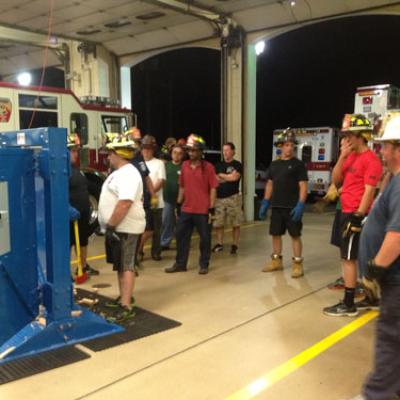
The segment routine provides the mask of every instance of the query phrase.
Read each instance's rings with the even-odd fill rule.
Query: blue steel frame
[[[39,128],[14,132],[0,133],[0,157],[4,160],[9,160],[10,169],[0,165],[0,181],[8,181],[9,190],[11,251],[0,258],[0,364],[13,359],[30,355],[68,345],[123,331],[120,326],[106,322],[103,318],[79,306],[74,304],[70,270],[69,224],[68,203],[69,154],[66,145],[66,128]],[[83,313],[77,317],[70,316],[73,310],[79,310]],[[39,317],[45,317],[46,324]]]

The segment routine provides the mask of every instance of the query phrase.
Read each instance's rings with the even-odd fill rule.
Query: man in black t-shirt
[[[80,216],[78,220],[79,239],[81,260],[83,271],[91,275],[98,275],[99,271],[91,267],[87,263],[87,250],[89,234],[90,206],[88,186],[87,179],[80,169],[79,164],[80,141],[79,136],[75,133],[70,133],[67,138],[67,146],[70,152],[71,172],[69,179],[69,204],[79,212]],[[70,246],[76,246],[73,222],[70,222]]]
[[[223,145],[223,153],[224,161],[217,164],[215,168],[219,182],[217,190],[217,197],[215,207],[215,216],[214,227],[216,228],[217,240],[217,244],[213,247],[213,252],[219,252],[223,250],[223,240],[225,220],[229,219],[233,227],[232,231],[233,241],[230,253],[235,255],[237,252],[240,233],[240,226],[243,220],[242,203],[242,199],[239,187],[243,168],[241,162],[234,160],[235,150],[234,143],[228,142]]]
[[[264,197],[261,204],[259,215],[260,219],[264,219],[270,205],[272,208],[270,230],[272,237],[273,254],[271,256],[271,262],[264,267],[263,272],[271,272],[283,269],[282,256],[282,237],[287,229],[292,239],[293,245],[292,272],[291,277],[298,278],[304,275],[303,266],[301,234],[302,228],[302,217],[304,210],[307,193],[307,183],[308,179],[305,164],[294,156],[296,141],[294,133],[289,130],[285,130],[278,138],[274,146],[282,148],[281,158],[272,162],[268,171],[267,180]]]

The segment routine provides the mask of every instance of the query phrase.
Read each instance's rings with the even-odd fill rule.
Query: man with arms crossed
[[[217,190],[217,198],[215,207],[216,213],[214,224],[216,229],[217,243],[213,248],[213,252],[219,252],[223,250],[224,223],[227,218],[232,225],[232,233],[233,241],[230,252],[232,254],[236,254],[238,249],[238,245],[240,234],[240,226],[243,220],[242,203],[242,199],[239,188],[242,171],[242,164],[238,161],[234,159],[235,151],[234,143],[228,142],[222,146],[224,162],[219,162],[215,167],[219,183]]]

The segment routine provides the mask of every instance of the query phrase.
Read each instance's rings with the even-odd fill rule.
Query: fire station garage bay
[[[269,40],[310,25],[343,18],[377,15],[397,15],[400,11],[399,1],[375,0],[16,0],[2,3],[0,21],[0,398],[5,400],[28,399],[241,399],[345,400],[363,397],[363,386],[374,365],[374,345],[379,306],[364,307],[335,318],[322,311],[344,297],[340,251],[330,243],[337,203],[330,187],[332,169],[338,153],[339,127],[309,127],[256,133],[256,58]],[[140,101],[131,90],[135,76],[130,69],[154,56],[188,48],[205,48],[220,52],[220,129],[214,132],[215,169],[209,170],[202,156],[213,153],[193,126],[176,148],[188,153],[175,185],[187,185],[170,215],[175,222],[170,241],[154,251],[154,242],[163,238],[161,194],[158,180],[139,177],[140,165],[147,164],[151,178],[158,158],[163,158],[162,170],[175,163],[163,138],[156,137],[157,150],[134,110]],[[285,160],[285,142],[297,160],[282,198],[296,200],[273,228],[271,201],[264,201],[264,187],[278,171],[256,171],[256,137],[259,133],[273,136],[272,160]],[[116,192],[117,200],[143,214],[141,234],[117,231],[123,218],[116,209],[100,212],[104,186],[118,187],[108,179],[122,168],[132,172],[138,192],[148,191],[155,224],[144,231],[145,218],[141,200],[118,200],[118,192],[131,192],[122,185]],[[358,88],[353,112],[370,118],[377,105],[383,115],[399,93],[390,85]],[[239,182],[234,226],[226,219],[223,241],[219,216],[233,206],[223,199],[212,199],[218,179],[219,186]],[[196,179],[196,161],[210,181],[204,203],[193,200],[205,212],[191,211],[186,204],[199,190],[187,175]],[[88,192],[88,215],[71,208],[71,184],[74,170]],[[234,158],[242,164],[235,181],[215,166],[230,163],[228,142],[234,143]],[[64,86],[56,88],[44,83],[48,69],[62,71]],[[366,292],[359,281],[352,293],[355,302],[363,301]],[[137,170],[129,160],[132,155],[139,158]],[[141,246],[139,242],[149,232],[154,235]],[[196,229],[183,223],[189,216]],[[293,194],[291,183],[294,178],[297,185]],[[274,183],[272,193],[280,188]]]

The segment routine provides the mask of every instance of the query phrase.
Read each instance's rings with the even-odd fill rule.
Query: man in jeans
[[[216,171],[219,181],[219,185],[217,189],[216,212],[216,217],[214,223],[214,227],[216,228],[217,242],[213,249],[213,252],[219,252],[223,250],[224,225],[227,218],[232,225],[232,233],[233,241],[230,252],[232,254],[236,254],[238,249],[238,245],[240,234],[240,226],[243,220],[242,203],[242,198],[240,192],[240,182],[243,168],[241,163],[234,159],[235,151],[234,143],[228,142],[222,146],[224,161],[220,162],[216,165]]]
[[[340,155],[332,173],[332,180],[336,187],[341,187],[341,202],[342,210],[340,223],[341,227],[341,241],[340,245],[345,291],[343,300],[336,304],[323,309],[324,314],[331,316],[357,316],[359,309],[377,307],[377,305],[365,304],[368,300],[355,306],[354,300],[357,281],[357,268],[358,246],[360,234],[364,220],[370,209],[374,199],[376,187],[382,174],[382,165],[376,154],[369,149],[368,144],[372,134],[372,128],[367,118],[361,115],[346,114],[343,121],[342,132],[346,139],[342,141]]]
[[[375,357],[373,371],[367,379],[364,386],[362,398],[366,400],[383,400],[399,398],[400,394],[400,258],[400,116],[394,116],[387,124],[382,137],[378,139],[383,145],[381,152],[392,177],[390,181],[376,201],[363,228],[360,239],[359,264],[365,286],[374,292],[380,287],[381,297],[380,312],[376,329]]]
[[[211,251],[211,237],[212,219],[215,212],[214,205],[215,207],[216,190],[218,183],[214,168],[209,162],[202,160],[202,154],[205,147],[205,141],[199,135],[191,134],[188,138],[186,146],[189,154],[189,159],[182,164],[179,186],[178,204],[182,204],[180,215],[177,222],[177,229],[176,233],[177,249],[176,261],[173,266],[165,269],[165,272],[170,273],[181,272],[186,271],[190,248],[191,236],[195,226],[200,236],[199,274],[208,274],[209,262]]]
[[[163,191],[164,201],[164,205],[162,217],[161,242],[161,250],[168,250],[173,237],[176,223],[176,207],[179,189],[179,178],[181,170],[182,162],[184,155],[184,150],[182,146],[174,145],[171,152],[171,161],[167,161],[165,165],[166,175],[166,182]]]
[[[135,315],[132,304],[132,297],[135,280],[134,266],[135,262],[135,251],[137,242],[145,227],[145,215],[142,202],[143,192],[142,180],[139,171],[130,163],[139,145],[127,135],[113,135],[106,146],[109,151],[108,160],[113,171],[107,178],[102,187],[99,203],[99,222],[102,229],[105,233],[105,241],[107,261],[113,264],[113,270],[117,272],[120,293],[115,301],[116,309],[114,316],[109,319],[115,322],[121,322],[131,319]]]

